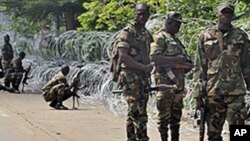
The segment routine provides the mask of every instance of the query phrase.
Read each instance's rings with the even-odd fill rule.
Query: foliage
[[[81,28],[78,29],[81,30],[107,30],[112,31],[120,29],[131,20],[133,19],[133,14],[134,0],[130,0],[116,1],[118,0],[102,1],[102,2],[94,0],[89,1],[91,2],[87,2],[83,3],[83,8],[88,10],[78,17],[78,18],[81,24]],[[157,13],[162,13],[166,10],[165,0],[161,0],[157,1],[153,0],[140,0],[140,2],[148,2],[148,4],[152,7],[150,12],[154,13],[159,12]]]
[[[139,0],[136,2],[145,2],[150,5],[151,12],[151,16],[146,26],[154,34],[158,29],[162,27],[166,14],[170,11],[179,11],[188,23],[182,25],[181,29],[178,35],[181,40],[184,44],[189,54],[193,57],[195,56],[195,52],[199,35],[203,30],[215,24],[216,24],[216,13],[217,7],[222,0],[207,1],[199,0],[181,0],[177,1],[169,0]],[[120,29],[133,19],[133,3],[134,1],[130,0],[126,0],[120,1],[114,0],[98,1],[92,0],[89,2],[83,3],[83,7],[88,10],[78,17],[82,27],[78,30],[103,30],[116,31]],[[240,27],[244,30],[250,32],[250,5],[248,0],[230,0],[235,6],[235,20],[233,23],[236,27]]]
[[[0,9],[3,9],[10,17],[12,22],[11,27],[15,30],[24,34],[28,32],[35,33],[37,32],[46,24],[52,25],[54,21],[55,23],[56,29],[59,30],[61,25],[65,25],[65,27],[67,23],[63,24],[64,20],[61,19],[66,18],[65,14],[69,13],[76,14],[83,12],[83,7],[82,9],[81,4],[85,1],[83,0],[0,0],[0,7],[5,7]],[[76,21],[71,21],[74,22]]]

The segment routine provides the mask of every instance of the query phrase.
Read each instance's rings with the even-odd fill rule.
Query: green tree
[[[216,11],[217,7],[221,0],[208,1],[200,0],[180,0],[176,1],[172,0],[140,0],[136,1],[132,0],[106,0],[101,1],[91,0],[91,1],[83,3],[83,6],[87,11],[81,14],[78,18],[81,24],[80,30],[86,31],[91,30],[101,30],[116,31],[120,29],[133,19],[134,2],[145,2],[150,5],[151,13],[151,20],[155,18],[161,20],[163,25],[164,15],[171,11],[179,11],[188,22],[187,24],[182,25],[179,35],[182,41],[187,48],[189,54],[193,57],[197,44],[197,40],[199,35],[201,31],[210,26],[216,23]],[[236,5],[235,10],[235,15],[236,13],[234,24],[242,28],[247,31],[250,31],[250,23],[247,21],[250,21],[250,7],[249,0],[231,0],[229,1]],[[159,29],[150,28],[152,33]],[[154,24],[149,25],[154,27]],[[158,18],[161,17],[162,19]]]
[[[105,30],[114,31],[120,29],[133,19],[133,9],[135,0],[106,0],[102,1],[90,0],[92,1],[83,3],[83,6],[87,11],[81,14],[78,18],[81,24],[80,30],[88,31],[89,30],[98,30],[100,31]],[[157,0],[159,1],[151,0],[141,0],[137,2],[145,2],[149,4],[151,8],[151,13],[164,13],[167,7],[166,8],[165,0]]]
[[[78,25],[77,16],[84,11],[81,5],[86,0],[0,0],[0,5],[1,7],[5,7],[5,12],[10,15],[12,21],[14,21],[13,23],[13,27],[18,30],[19,29],[23,29],[22,25],[26,25],[27,23],[31,26],[29,27],[33,27],[37,28],[37,26],[41,26],[41,23],[48,22],[49,24],[53,24],[52,20],[53,21],[54,21],[56,29],[60,32],[60,27],[64,26],[66,30],[76,29]]]

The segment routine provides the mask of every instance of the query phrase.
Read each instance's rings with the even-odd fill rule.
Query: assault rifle
[[[169,67],[175,69],[183,69],[186,71],[184,72],[189,72],[193,67],[194,69],[194,65],[192,61],[191,60],[187,60],[187,62],[174,64],[175,63],[171,64],[165,65],[159,67]]]
[[[152,87],[145,88],[145,92],[158,91],[164,90],[172,88],[177,88],[177,85],[173,84],[175,85],[171,85],[161,84],[160,85]],[[119,89],[120,90],[112,90],[112,93],[115,94],[119,94],[123,93],[123,90]]]
[[[205,99],[204,101],[203,98],[200,98],[200,99],[202,102],[200,109],[199,108],[200,114],[200,119],[198,119],[199,131],[199,141],[204,141],[205,129],[206,117],[207,111]],[[199,109],[196,109],[194,117],[196,119],[198,118],[197,111]]]
[[[27,80],[33,78],[29,76],[29,74],[31,70],[31,65],[32,65],[31,63],[25,71],[23,75],[22,82],[21,80],[22,84],[22,88],[21,92],[24,92],[24,86],[27,85],[28,85]]]
[[[207,94],[205,87],[207,85],[201,84],[204,85],[201,90],[202,94],[202,96],[201,94],[198,98],[199,103],[195,103],[200,105],[198,107],[198,109],[196,106],[196,110],[195,113],[194,118],[197,118],[197,110],[201,111],[200,112],[200,119],[198,120],[199,128],[199,141],[204,141],[205,127],[206,120],[206,116],[208,108],[207,109],[207,104],[206,100]]]
[[[72,84],[73,87],[72,92],[73,101],[73,105],[72,109],[77,109],[75,105],[75,101],[77,101],[77,102],[78,108],[80,104],[79,103],[79,99],[80,97],[77,93],[78,90],[81,89],[79,85],[80,85],[80,76],[83,71],[83,70],[78,71],[80,72],[76,72],[78,73],[74,76]]]

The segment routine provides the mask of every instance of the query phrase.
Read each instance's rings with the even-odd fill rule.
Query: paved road
[[[41,94],[14,94],[4,93],[0,90],[0,141],[125,141],[125,120],[115,116],[110,112],[101,104],[92,105],[86,104],[81,104],[79,110],[57,110],[51,109],[48,105],[43,99]],[[155,128],[149,128],[149,133],[150,141],[160,141],[159,134]],[[193,135],[181,134],[181,141],[198,141],[198,135]],[[72,107],[72,102],[70,98],[65,104]],[[224,140],[227,141],[228,137]]]
[[[125,138],[123,129],[124,125],[124,121],[119,118],[114,116],[109,112],[101,105],[87,105],[81,104],[80,110],[68,110],[60,111],[51,109],[44,101],[41,95],[35,94],[7,94],[0,92],[0,141],[97,141],[101,140],[104,141],[120,141]],[[65,104],[71,105],[70,101]]]

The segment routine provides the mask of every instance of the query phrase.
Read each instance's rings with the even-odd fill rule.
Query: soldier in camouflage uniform
[[[9,35],[7,33],[4,37],[4,42],[5,42],[3,47],[1,51],[2,51],[2,61],[1,59],[2,66],[4,73],[5,73],[10,66],[10,64],[13,58],[13,49],[11,44],[9,43],[10,39]]]
[[[19,86],[21,82],[25,72],[26,72],[26,69],[23,68],[22,60],[25,58],[26,54],[24,52],[20,52],[18,57],[13,59],[11,63],[12,67],[14,71],[14,77],[12,81],[13,88],[17,90],[18,92],[19,90]]]
[[[231,23],[234,17],[234,6],[228,2],[224,2],[218,6],[217,12],[218,24],[204,31],[200,36],[197,51],[198,56],[196,61],[198,66],[201,66],[197,70],[196,74],[200,79],[200,80],[205,82],[205,89],[207,94],[206,99],[208,110],[206,118],[207,122],[208,130],[208,141],[223,141],[221,134],[224,123],[227,117],[230,126],[236,124],[240,125],[244,124],[244,120],[246,116],[246,110],[244,98],[244,95],[246,95],[246,91],[250,86],[250,46],[248,42],[248,37],[246,33],[240,29],[234,27]],[[202,95],[197,94],[197,108],[200,108],[201,102],[198,97]]]
[[[74,80],[72,84],[69,87],[69,83],[68,85],[66,77],[70,70],[69,66],[66,66],[66,65],[62,67],[60,72],[59,72],[42,88],[44,97],[46,102],[51,102],[49,106],[58,110],[62,109],[64,110],[69,109],[63,105],[63,101],[67,100],[68,98],[72,96],[71,87],[72,89],[76,82],[77,83],[78,79],[77,80],[77,81]]]
[[[148,98],[148,94],[144,92],[144,88],[148,85],[147,80],[149,76],[149,72],[152,70],[153,66],[148,63],[150,63],[148,54],[149,54],[150,43],[152,42],[152,37],[149,31],[145,28],[145,24],[149,17],[149,6],[143,3],[139,3],[135,5],[135,22],[130,24],[122,30],[117,37],[115,43],[117,48],[118,60],[118,64],[119,72],[118,81],[123,87],[123,92],[128,105],[127,124],[127,141],[148,141],[149,139],[147,135],[147,123],[148,119],[146,110]]]
[[[22,61],[25,57],[27,55],[23,52],[20,52],[18,57],[13,59],[11,62],[10,67],[7,72],[4,80],[6,88],[7,87],[11,86],[10,85],[10,83],[12,83],[12,87],[18,92],[20,92],[19,90],[19,86],[23,77],[23,74],[27,71],[23,68]]]
[[[174,35],[179,32],[179,28],[184,21],[183,21],[180,13],[176,12],[170,12],[167,16],[164,29],[162,29],[154,34],[154,41],[151,45],[150,52],[151,61],[155,62],[156,67],[153,73],[153,78],[155,79],[156,85],[163,84],[172,85],[176,84],[178,88],[172,88],[165,90],[159,90],[156,95],[157,100],[158,118],[159,119],[158,124],[158,129],[160,133],[162,141],[168,141],[168,126],[170,126],[171,132],[171,141],[179,141],[179,132],[180,122],[182,114],[183,102],[184,86],[184,82],[185,72],[190,68],[183,69],[185,68],[176,68],[174,64],[181,64],[187,62],[188,57],[185,50],[183,45],[180,40]],[[173,74],[170,77],[169,74]],[[168,73],[169,70],[171,73]]]

